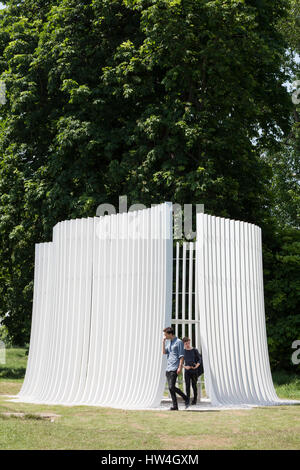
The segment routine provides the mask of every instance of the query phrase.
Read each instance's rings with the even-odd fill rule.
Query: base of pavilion
[[[272,405],[255,405],[245,404],[227,405],[213,406],[209,398],[203,398],[195,405],[191,405],[187,408],[185,408],[185,403],[179,396],[178,401],[178,405],[179,411],[194,412],[237,410],[250,410],[254,408],[266,407],[273,406],[300,405],[300,400],[284,400]],[[73,407],[76,406],[88,406],[128,410],[145,411],[168,411],[172,405],[172,400],[168,397],[163,397],[159,407],[145,408],[138,406],[103,406],[94,404],[82,403],[57,403],[33,402],[28,399],[22,399],[15,395],[3,395],[7,398],[6,402],[25,403],[30,403],[36,405],[61,406]]]
[[[178,400],[178,405],[179,411],[195,412],[206,411],[217,411],[230,410],[251,409],[254,407],[251,405],[229,405],[217,407],[212,405],[210,399],[206,398],[202,398],[198,401],[196,405],[190,405],[186,410],[184,401],[180,397]],[[168,410],[172,406],[172,402],[171,398],[163,398],[160,405],[160,410]]]

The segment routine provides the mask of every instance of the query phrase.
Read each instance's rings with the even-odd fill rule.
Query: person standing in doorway
[[[192,403],[192,405],[196,405],[197,401],[197,381],[199,376],[203,372],[202,365],[202,360],[201,356],[199,352],[196,348],[191,348],[191,341],[189,337],[184,337],[182,341],[184,345],[184,363],[185,375],[184,373],[186,387],[187,401],[187,407],[190,403],[190,387],[192,383],[192,385],[194,396]]]
[[[164,329],[163,348],[163,354],[167,354],[167,362],[166,375],[169,389],[172,400],[173,405],[169,410],[178,410],[178,405],[177,400],[176,393],[184,399],[186,407],[188,406],[188,399],[186,395],[176,386],[176,381],[179,374],[181,373],[184,359],[184,351],[183,342],[174,335],[174,330],[170,327]],[[166,340],[170,340],[168,345],[166,348]]]

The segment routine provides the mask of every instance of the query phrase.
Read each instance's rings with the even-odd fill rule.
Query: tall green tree
[[[7,104],[0,108],[2,121],[0,144],[0,227],[1,239],[0,262],[0,316],[9,311],[5,321],[15,342],[28,341],[31,307],[34,243],[51,239],[52,226],[60,220],[93,215],[101,202],[117,203],[119,194],[127,194],[130,203],[138,202],[148,204],[168,200],[180,203],[204,203],[206,212],[258,223],[271,238],[273,227],[269,219],[271,195],[268,185],[272,175],[270,166],[260,155],[264,149],[277,149],[279,140],[290,132],[292,103],[283,83],[287,80],[287,70],[283,67],[287,42],[277,25],[288,16],[289,0],[214,0],[114,0],[56,1],[10,0],[0,18],[0,73],[7,86]]]

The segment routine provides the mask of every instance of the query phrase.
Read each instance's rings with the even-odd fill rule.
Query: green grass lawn
[[[21,387],[25,371],[27,358],[24,349],[8,349],[6,365],[0,365],[0,413],[8,412],[12,413],[21,412],[25,414],[21,417],[5,416],[0,414],[0,449],[104,449],[108,450],[125,449],[199,450],[204,449],[300,449],[300,406],[263,407],[249,410],[196,412],[140,411],[126,411],[107,408],[81,406],[77,407],[51,406],[9,402],[4,395],[17,394]],[[273,375],[274,382],[278,396],[282,398],[300,399],[300,378],[281,372]],[[53,421],[39,417],[34,413],[53,413],[61,416]]]

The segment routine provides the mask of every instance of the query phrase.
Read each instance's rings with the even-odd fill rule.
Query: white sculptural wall
[[[161,351],[162,329],[171,324],[172,298],[172,204],[165,203],[153,208],[121,214],[60,222],[53,228],[53,242],[36,244],[32,326],[28,364],[19,400],[35,403],[82,404],[129,408],[149,408],[159,406],[165,383],[166,358]],[[206,392],[214,406],[291,404],[296,402],[279,400],[274,389],[270,369],[267,345],[264,306],[261,229],[253,224],[206,215],[197,214],[196,269],[196,292],[199,311],[195,313],[195,326],[202,349]],[[191,310],[189,302],[188,319],[178,320],[175,301],[175,322],[190,322]],[[192,265],[190,261],[189,270],[191,280]],[[176,268],[176,280],[180,274]]]
[[[280,400],[275,393],[270,368],[267,344],[264,303],[261,232],[259,227],[248,223],[202,214],[197,214],[197,244],[198,300],[200,311],[200,331],[206,389],[213,405],[231,405],[236,404],[271,405],[294,402]]]
[[[53,260],[53,242],[35,244],[35,259],[34,282],[33,304],[32,317],[30,348],[30,353],[28,359],[25,378],[19,396],[38,394],[43,381],[43,376],[48,357],[49,332],[51,331],[51,303],[49,300],[52,296],[52,284],[54,263]]]
[[[25,380],[19,395],[19,400],[40,403],[89,404],[93,405],[142,408],[159,405],[165,383],[165,359],[161,352],[162,329],[171,323],[172,263],[172,204],[165,203],[149,209],[108,216],[59,222],[53,229],[53,243],[37,244],[36,250],[32,328],[28,364]]]

